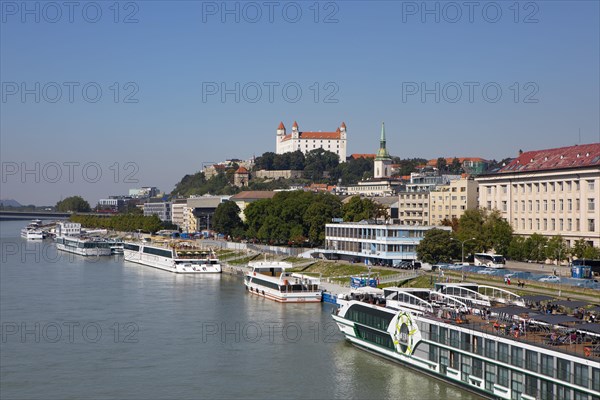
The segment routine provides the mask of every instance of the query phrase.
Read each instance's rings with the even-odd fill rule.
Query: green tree
[[[462,171],[462,167],[460,162],[455,156],[452,161],[449,167],[449,171],[454,174],[460,174],[464,171]]]
[[[573,256],[579,259],[600,259],[600,249],[592,246],[586,241],[583,238],[578,240],[573,243],[572,254]]]
[[[342,213],[344,221],[349,222],[358,222],[364,220],[375,218],[377,213],[378,209],[377,205],[371,200],[366,198],[362,200],[360,196],[353,196],[350,201],[342,205]]]
[[[529,237],[525,240],[524,247],[524,251],[525,257],[529,260],[534,260],[537,262],[545,260],[545,248],[548,242],[547,238],[537,233],[534,233]]]
[[[447,162],[445,158],[441,157],[440,157],[437,159],[436,166],[440,174],[447,172]]]
[[[214,230],[225,235],[230,236],[235,232],[243,229],[243,223],[239,215],[240,214],[240,210],[236,203],[232,201],[227,201],[220,204],[215,211],[212,221]]]
[[[528,258],[526,252],[525,242],[525,238],[521,236],[516,236],[516,235],[512,237],[507,253],[507,257],[513,260],[520,261],[524,261]]]
[[[510,224],[506,220],[502,218],[500,213],[496,209],[489,214],[485,216],[485,221],[483,227],[486,248],[493,248],[496,253],[501,254],[507,254],[512,238],[513,230]]]
[[[56,210],[62,212],[87,212],[91,211],[89,203],[80,196],[72,196],[60,201],[56,203]]]
[[[441,262],[450,262],[454,259],[458,258],[461,251],[460,245],[457,240],[452,240],[451,233],[448,231],[434,228],[427,231],[424,237],[418,245],[416,249],[418,258],[424,262],[433,264]]]
[[[556,260],[558,266],[561,262],[561,261],[568,258],[568,249],[564,240],[561,235],[556,235],[549,239],[545,248],[545,254],[546,258]]]

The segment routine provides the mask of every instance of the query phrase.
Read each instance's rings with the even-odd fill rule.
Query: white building
[[[525,152],[495,173],[480,176],[475,179],[479,184],[479,206],[490,210],[497,209],[512,226],[515,233],[528,236],[535,232],[548,237],[560,234],[571,247],[576,240],[583,239],[594,246],[600,246],[600,208],[598,204],[600,200],[600,143],[589,144],[542,150]]]
[[[181,229],[184,227],[185,213],[187,205],[187,199],[179,199],[171,203],[171,220],[174,225]]]
[[[453,180],[447,185],[442,185],[429,192],[429,219],[427,223],[433,225],[439,225],[444,219],[451,220],[454,218],[458,219],[463,215],[466,210],[476,209],[478,205],[478,185],[476,181],[471,178],[461,178],[463,179]]]
[[[318,148],[329,151],[338,155],[340,162],[346,162],[347,140],[346,126],[343,121],[341,125],[335,132],[303,132],[299,131],[297,122],[294,122],[291,133],[287,133],[282,121],[277,129],[276,140],[276,154],[282,154],[288,152],[300,151],[305,154]]]
[[[414,226],[391,224],[377,224],[365,221],[354,223],[336,223],[326,224],[325,235],[325,250],[319,250],[325,257],[352,260],[358,260],[370,264],[375,263],[389,265],[397,264],[403,261],[411,261],[417,259],[416,247],[420,242],[428,230],[434,228],[451,231],[451,227]]]
[[[81,233],[81,223],[65,222],[59,222],[56,226],[55,230],[56,236],[79,236]]]

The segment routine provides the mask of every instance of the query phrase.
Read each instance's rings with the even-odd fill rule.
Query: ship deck
[[[503,337],[518,342],[529,343],[541,347],[565,353],[600,361],[600,336],[592,333],[586,334],[577,331],[576,327],[544,325],[530,323],[525,325],[525,330],[520,329],[517,335],[512,328],[512,320],[492,317],[488,320],[481,315],[473,314],[467,314],[458,319],[438,318],[434,316],[428,316],[428,318],[482,332],[494,336]]]

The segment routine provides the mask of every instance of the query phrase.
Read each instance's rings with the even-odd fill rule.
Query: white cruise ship
[[[322,296],[322,291],[320,287],[320,279],[300,274],[285,271],[293,266],[289,263],[283,262],[266,262],[254,262],[248,265],[253,269],[246,274],[244,282],[247,291],[253,294],[284,303],[315,302],[321,302]]]
[[[521,297],[503,289],[474,284],[436,284],[436,290],[394,287],[382,289],[364,288],[360,291],[338,296],[339,309],[332,316],[348,341],[360,348],[397,362],[444,381],[467,389],[487,398],[512,400],[563,399],[596,400],[600,398],[600,324],[587,322],[578,317],[564,314],[547,314],[541,309],[526,307]]]
[[[63,236],[57,236],[55,239],[57,249],[59,250],[76,254],[83,256],[108,256],[112,254],[111,248],[112,242],[100,239],[83,237]]]
[[[28,240],[42,240],[45,236],[43,231],[41,228],[41,220],[37,219],[34,220],[21,230],[21,237]]]
[[[221,264],[213,251],[209,250],[203,250],[195,247],[189,242],[174,242],[170,243],[124,243],[123,250],[125,260],[128,261],[179,274],[194,274],[221,273]]]

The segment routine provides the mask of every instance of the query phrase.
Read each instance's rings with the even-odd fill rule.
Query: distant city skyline
[[[377,152],[381,122],[385,122],[389,154],[403,158],[476,157],[499,160],[524,151],[600,142],[600,35],[598,2],[526,2],[474,2],[471,9],[460,2],[274,2],[271,10],[259,2],[153,2],[118,3],[89,2],[70,9],[60,3],[40,3],[2,2],[0,29],[0,154],[2,162],[1,199],[12,198],[23,204],[51,205],[70,195],[82,195],[93,207],[100,198],[127,193],[130,188],[153,185],[168,193],[184,175],[198,172],[204,164],[232,158],[247,159],[275,149],[275,132],[281,120],[289,128],[296,119],[303,131],[329,131],[344,121],[348,127],[348,154]]]

